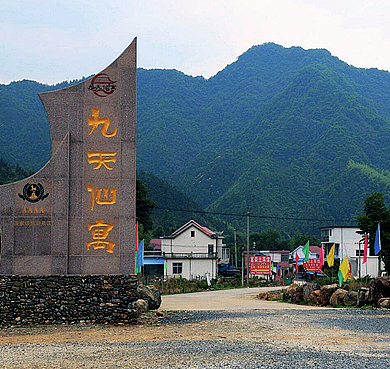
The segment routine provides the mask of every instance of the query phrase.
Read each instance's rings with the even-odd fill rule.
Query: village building
[[[360,234],[361,230],[357,227],[349,226],[340,227],[336,226],[321,227],[321,244],[324,248],[325,259],[334,243],[335,247],[335,259],[343,259],[346,255],[351,265],[352,272],[352,276],[356,277],[369,275],[373,277],[378,277],[379,273],[378,262],[378,256],[370,256],[368,251],[367,262],[363,264],[364,240],[364,235]],[[383,270],[384,266],[382,261],[381,270]]]
[[[208,277],[212,279],[216,278],[218,274],[218,265],[222,263],[228,263],[230,256],[230,249],[226,247],[223,243],[224,238],[222,232],[215,232],[199,224],[195,220],[191,220],[185,224],[170,235],[150,241],[154,246],[154,251],[145,253],[144,261],[146,274],[150,275],[152,271],[159,271],[158,273],[154,272],[155,275],[159,274],[165,277],[182,277],[190,280],[196,278],[204,278]]]
[[[289,257],[290,251],[286,250],[250,250],[248,254],[246,250],[244,250],[243,253],[246,269],[248,266],[248,259],[247,255],[251,256],[269,256],[271,264],[271,274],[272,278],[277,280],[286,276],[289,272]],[[259,277],[266,278],[266,275],[258,276]]]
[[[298,266],[303,266],[304,264],[305,255],[303,251],[304,246],[300,245],[290,252],[289,258],[290,266],[290,271],[294,273],[295,273],[296,263],[296,258],[298,255]],[[311,261],[318,261],[320,260],[320,256],[321,248],[318,246],[313,245],[309,246],[309,264],[310,262]],[[314,274],[313,275],[317,272],[317,274],[320,270],[316,267],[311,271],[306,271],[310,274]]]

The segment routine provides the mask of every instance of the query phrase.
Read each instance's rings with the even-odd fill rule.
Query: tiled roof
[[[169,236],[169,238],[174,238],[192,226],[193,226],[205,234],[210,237],[213,237],[217,234],[206,227],[202,226],[195,221],[193,220],[191,220],[185,224],[178,229]]]
[[[309,246],[309,251],[312,253],[319,254],[320,252],[320,247],[318,246]]]
[[[149,245],[152,249],[157,250],[161,250],[161,239],[151,239]]]

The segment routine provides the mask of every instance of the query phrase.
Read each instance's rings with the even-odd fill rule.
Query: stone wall
[[[134,275],[86,275],[82,276],[0,276],[0,326],[16,325],[57,324],[65,323],[70,324],[79,322],[92,323],[107,323],[112,324],[125,323],[135,323],[139,313],[134,303],[138,300],[138,278]]]

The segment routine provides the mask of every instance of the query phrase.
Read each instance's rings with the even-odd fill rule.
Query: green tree
[[[273,229],[266,229],[259,233],[255,233],[251,234],[250,239],[250,247],[259,250],[259,249],[264,250],[276,250],[285,249],[287,246],[287,240],[281,236],[280,231]]]
[[[136,184],[136,220],[139,224],[139,239],[145,239],[145,245],[148,245],[150,240],[152,236],[153,223],[152,218],[152,213],[153,209],[157,206],[157,203],[151,199],[149,195],[145,185],[141,180],[137,179]]]
[[[382,247],[380,255],[385,264],[385,269],[389,274],[390,270],[390,211],[386,206],[382,193],[378,192],[374,192],[365,199],[364,204],[364,214],[358,216],[358,224],[362,234],[367,233],[369,236],[370,255],[374,255],[374,247],[376,232],[379,223],[380,223],[381,237],[381,245]]]
[[[296,231],[289,241],[289,249],[292,250],[301,245],[305,245],[308,240],[310,245],[315,245],[320,246],[320,242],[317,237],[306,234],[304,234],[299,231]]]

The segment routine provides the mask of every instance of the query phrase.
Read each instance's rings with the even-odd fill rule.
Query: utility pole
[[[236,231],[234,228],[234,240],[235,256],[235,267],[238,267],[238,261],[237,248],[236,235]]]
[[[242,254],[241,269],[241,283],[243,287],[244,285],[244,251],[242,246]]]
[[[247,211],[247,252],[246,259],[247,273],[246,277],[247,281],[247,286],[249,286],[249,234],[250,228],[249,230],[250,222],[250,213],[251,212]]]

